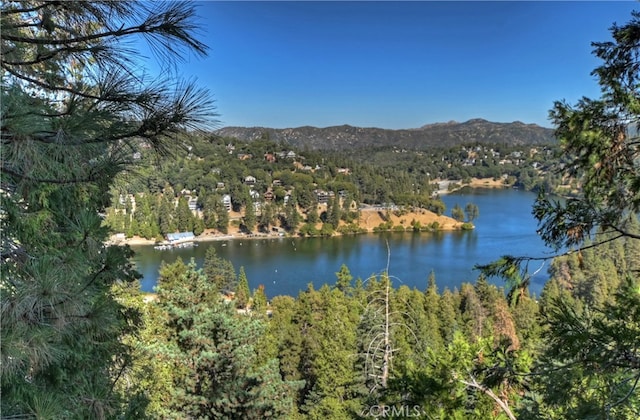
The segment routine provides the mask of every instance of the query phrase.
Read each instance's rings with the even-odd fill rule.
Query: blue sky
[[[640,8],[636,2],[349,2],[226,2],[206,1],[196,3],[201,26],[200,38],[211,47],[207,58],[189,57],[179,70],[183,76],[196,79],[214,94],[222,126],[259,126],[283,128],[307,125],[322,127],[345,124],[364,127],[415,128],[430,123],[479,118],[501,122],[519,121],[549,126],[548,112],[555,100],[565,99],[573,103],[582,96],[599,97],[599,87],[590,73],[600,62],[591,54],[591,42],[610,40],[609,28],[615,22],[622,24],[629,20],[631,10]]]

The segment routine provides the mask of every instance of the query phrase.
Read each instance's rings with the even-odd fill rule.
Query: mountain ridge
[[[320,150],[340,150],[389,146],[421,150],[433,147],[450,147],[460,144],[477,143],[519,145],[550,144],[556,142],[553,129],[542,127],[536,124],[528,124],[518,121],[505,123],[493,122],[478,118],[462,122],[451,121],[424,125],[418,128],[400,129],[388,129],[373,127],[359,127],[346,124],[321,128],[310,126],[289,128],[249,127],[223,127],[215,132],[218,136],[238,139],[244,141],[252,141],[264,138],[303,149]]]

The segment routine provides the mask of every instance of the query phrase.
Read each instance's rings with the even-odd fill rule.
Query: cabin
[[[250,190],[249,193],[249,194],[253,201],[258,201],[260,198],[260,193],[254,190]]]
[[[229,194],[225,194],[222,198],[222,202],[227,211],[230,212],[232,209],[232,200],[230,195]]]
[[[314,190],[318,203],[323,204],[327,203],[329,201],[330,195],[327,191],[321,190]]]

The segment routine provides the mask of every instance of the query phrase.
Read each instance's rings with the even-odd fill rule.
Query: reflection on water
[[[402,284],[424,290],[430,272],[434,271],[439,289],[459,287],[462,282],[474,282],[479,273],[473,268],[475,264],[485,264],[505,254],[539,256],[549,252],[536,234],[536,221],[530,213],[535,194],[505,188],[505,190],[474,190],[442,197],[449,210],[457,203],[462,207],[471,202],[479,207],[480,217],[475,221],[476,229],[472,231],[421,233],[388,233],[326,238],[284,238],[203,242],[192,249],[154,250],[152,246],[135,246],[137,268],[142,273],[141,288],[146,291],[152,291],[157,277],[157,271],[162,260],[169,263],[175,261],[178,256],[188,262],[192,257],[200,268],[208,247],[214,247],[220,257],[231,260],[237,271],[244,266],[252,290],[262,283],[269,297],[284,294],[295,295],[312,283],[317,288],[326,283],[333,284],[341,265],[346,264],[355,278],[365,279],[372,275],[378,275],[388,268],[396,286]],[[542,269],[533,279],[531,290],[538,295],[547,278],[546,269]],[[491,279],[497,284],[502,284],[501,279]],[[531,267],[532,272],[540,267]]]

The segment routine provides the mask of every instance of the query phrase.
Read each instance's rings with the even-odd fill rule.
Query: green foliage
[[[257,221],[254,204],[251,198],[249,198],[244,210],[244,216],[242,220],[242,226],[246,232],[250,233],[254,231]]]
[[[344,293],[347,294],[352,288],[352,283],[353,277],[350,272],[348,268],[345,264],[342,264],[339,271],[336,274],[337,279],[336,283],[336,287]]]
[[[244,267],[240,267],[238,278],[238,283],[236,289],[235,296],[235,300],[237,307],[242,308],[246,308],[249,302],[250,296],[250,292],[248,280],[245,272]]]
[[[132,64],[131,50],[122,47],[138,34],[148,37],[170,67],[182,53],[205,54],[206,47],[194,37],[194,7],[186,3],[149,4],[116,2],[3,2],[0,8],[2,78],[0,96],[2,123],[1,208],[1,340],[2,344],[1,411],[5,418],[116,418],[126,415],[127,398],[133,404],[136,394],[118,395],[120,375],[131,364],[131,350],[123,338],[139,328],[138,312],[121,304],[116,291],[139,278],[129,260],[132,255],[130,248],[104,246],[108,233],[99,214],[106,212],[116,176],[134,163],[133,155],[145,145],[149,154],[173,151],[176,137],[180,131],[205,128],[213,115],[212,103],[205,92],[166,73],[171,83],[145,78]],[[145,236],[156,237],[159,226],[147,217],[154,206],[151,196],[141,202],[139,217],[132,219],[129,204],[111,214],[111,222],[133,234],[141,230]]]
[[[255,315],[259,317],[263,317],[266,313],[268,301],[265,293],[263,285],[259,285],[259,287],[253,291],[252,302],[252,310]]]
[[[455,204],[451,211],[451,217],[457,221],[459,222],[463,222],[465,217],[464,210],[457,204]]]
[[[299,230],[299,234],[303,236],[309,236],[313,237],[314,236],[319,236],[320,232],[315,226],[315,224],[307,223],[305,223]]]
[[[337,230],[338,232],[342,234],[354,234],[365,233],[367,229],[361,227],[355,223],[349,223],[351,224],[341,225]]]
[[[467,217],[467,222],[472,222],[479,217],[479,211],[478,206],[472,203],[467,203],[465,207],[464,211]]]
[[[277,359],[260,361],[255,346],[265,329],[263,322],[258,319],[235,314],[234,307],[223,302],[217,288],[201,272],[196,270],[193,262],[188,265],[179,260],[171,265],[164,265],[160,272],[157,303],[157,318],[149,321],[162,323],[155,329],[150,342],[142,344],[154,349],[153,370],[155,374],[167,372],[165,387],[150,396],[152,402],[162,402],[150,405],[153,410],[147,413],[150,417],[177,418],[287,418],[294,408],[292,394],[299,385],[293,382],[286,382],[281,379]]]
[[[203,267],[203,272],[206,277],[217,289],[221,293],[226,293],[235,291],[237,282],[234,265],[231,262],[218,256],[214,247],[208,247],[205,256]]]
[[[540,225],[538,232],[545,242],[564,254],[553,262],[550,271],[552,278],[545,288],[541,301],[546,346],[538,362],[536,380],[524,410],[534,418],[638,418],[637,386],[640,381],[637,346],[640,337],[637,325],[638,242],[639,238],[636,216],[640,208],[638,126],[640,111],[637,100],[640,15],[633,11],[631,21],[622,26],[612,25],[612,41],[594,43],[594,53],[603,63],[593,71],[600,84],[602,95],[599,99],[582,98],[573,106],[563,102],[556,102],[550,116],[557,128],[556,132],[568,161],[557,171],[557,176],[580,181],[581,191],[563,201],[552,199],[542,191],[534,204],[533,212]],[[499,261],[484,267],[485,272],[502,275],[521,290],[528,280],[527,263],[550,258],[504,257]]]
[[[393,223],[392,221],[388,221],[386,222],[382,222],[377,226],[373,228],[374,232],[381,232],[390,231],[393,227]]]

